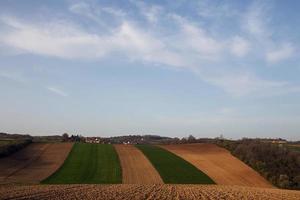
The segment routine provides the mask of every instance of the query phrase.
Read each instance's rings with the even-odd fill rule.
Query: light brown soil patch
[[[0,183],[37,183],[41,181],[49,176],[53,173],[62,165],[64,161],[67,157],[72,147],[73,143],[33,143],[16,153],[8,157],[0,159]]]
[[[163,183],[162,179],[158,173],[149,161],[140,150],[139,150],[135,147],[131,145],[115,145],[116,150],[118,153],[120,159],[122,170],[122,175],[123,183],[130,184],[155,184]]]
[[[218,184],[225,185],[236,185],[243,186],[262,187],[266,187],[271,188],[273,186],[254,170],[250,167],[232,155],[225,149],[217,146],[213,144],[183,144],[181,145],[162,145],[162,147],[176,154],[189,162],[205,173],[211,178]]]
[[[124,184],[122,185],[42,185],[20,186],[7,185],[5,186],[0,186],[0,199],[49,199],[59,200],[80,199],[130,200],[174,200],[217,200],[224,199],[230,200],[249,199],[257,199],[280,200],[284,199],[295,200],[300,200],[300,192],[296,191],[275,189],[234,186],[208,185],[146,185]]]

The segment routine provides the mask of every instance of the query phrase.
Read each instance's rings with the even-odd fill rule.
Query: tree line
[[[10,143],[5,145],[1,145],[0,148],[0,158],[3,157],[7,156],[16,152],[25,147],[33,141],[30,139],[26,139],[24,140],[15,140]]]
[[[293,151],[288,148],[284,145],[280,144],[273,144],[269,142],[264,142],[257,139],[243,139],[238,141],[220,140],[215,141],[218,145],[227,149],[234,155],[257,171],[263,176],[270,182],[274,185],[280,188],[291,189],[300,189],[300,152]]]

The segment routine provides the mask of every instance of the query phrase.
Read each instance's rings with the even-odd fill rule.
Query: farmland
[[[136,145],[136,147],[140,149],[150,161],[156,169],[165,183],[188,184],[213,184],[214,182],[205,174],[191,164],[172,153],[161,148],[157,146],[147,145]]]
[[[258,178],[256,172],[234,157],[226,150],[211,144],[191,144],[155,146],[149,145],[111,145],[107,144],[67,143],[34,143],[16,153],[0,160],[0,173],[1,177],[0,186],[0,199],[56,199],[60,200],[69,199],[118,199],[122,200],[141,199],[163,199],[167,200],[176,199],[208,199],[212,200],[219,199],[300,199],[300,191],[275,189],[261,177]],[[210,184],[214,182],[209,177],[213,179],[218,185]],[[43,179],[42,184],[38,184]],[[22,183],[21,185],[12,183]]]
[[[51,184],[78,183],[117,183],[121,183],[122,177],[121,173],[121,169],[119,161],[118,156],[113,146],[108,144],[103,145],[91,144],[80,143],[76,143],[73,148],[70,154],[60,169],[50,177],[43,181],[43,183]]]
[[[203,171],[213,179],[217,184],[228,185],[253,186],[256,187],[271,187],[273,186],[269,183],[255,171],[251,168],[230,154],[228,151],[213,144],[184,144],[182,145],[163,145],[162,147],[174,153],[188,161],[193,164],[199,169]]]
[[[293,151],[300,152],[300,145],[286,145],[288,149],[292,150]]]
[[[148,184],[163,183],[158,173],[149,161],[143,154],[142,152],[135,147],[131,145],[115,145],[115,147],[119,155],[120,160],[122,168],[122,182],[128,184]]]
[[[0,140],[0,147],[3,146],[11,144],[15,141],[11,140]]]
[[[215,142],[219,146],[225,148],[236,158],[240,159],[242,161],[261,175],[273,185],[280,188],[291,189],[300,189],[300,153],[285,147],[289,144],[279,144],[271,142],[267,142],[256,139],[244,139],[242,140],[234,141],[222,140]]]
[[[159,199],[170,200],[174,199],[179,200],[214,200],[225,199],[229,200],[244,199],[259,199],[280,200],[284,199],[293,200],[298,200],[300,196],[300,192],[298,191],[263,188],[261,188],[234,186],[200,185],[142,185],[126,184],[118,185],[120,184],[110,185],[88,185],[42,185],[20,186],[11,186],[9,185],[0,187],[0,199],[52,199],[57,200],[80,199],[96,199],[119,200],[141,200],[145,199],[161,200]]]
[[[50,144],[44,143],[35,143],[28,146],[14,154],[8,157],[2,158],[0,160],[0,183],[38,183],[42,180],[46,178],[57,170],[61,165],[65,159],[68,155],[72,147],[73,143],[54,143]]]
[[[32,142],[28,139],[18,139],[20,140],[11,139],[5,138],[7,139],[0,139],[0,158],[3,157],[7,156],[16,152],[21,149],[25,147]]]

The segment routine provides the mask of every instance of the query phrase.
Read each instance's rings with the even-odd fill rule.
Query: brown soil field
[[[208,185],[146,185],[124,184],[118,185],[36,185],[24,186],[4,185],[0,186],[0,199],[52,199],[56,200],[83,199],[127,200],[182,200],[213,200],[226,199],[230,200],[245,199],[284,200],[300,200],[300,191],[285,190],[265,188],[246,187],[240,186]]]
[[[46,178],[56,171],[63,163],[72,148],[73,143],[33,143],[23,149],[8,157],[2,158],[0,160],[0,184],[7,183],[37,183]]]
[[[162,179],[158,173],[149,161],[144,155],[141,151],[132,145],[115,145],[116,150],[119,156],[120,161],[122,169],[122,175],[123,183],[128,184],[156,184],[163,183]]]
[[[250,167],[232,155],[225,149],[217,146],[213,144],[202,144],[198,143],[198,144],[167,145],[162,145],[160,146],[172,152],[186,160],[208,175],[211,178],[218,184],[223,185],[237,185],[242,186],[261,187],[272,188],[273,186],[259,174],[254,170]]]

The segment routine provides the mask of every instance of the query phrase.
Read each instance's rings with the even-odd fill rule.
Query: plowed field
[[[236,186],[204,185],[140,185],[124,184],[122,185],[43,185],[21,186],[0,186],[0,199],[51,199],[58,200],[81,199],[130,200],[162,200],[181,200],[213,200],[226,199],[230,200],[249,199],[287,200],[300,200],[300,191],[295,191],[285,190],[265,188],[246,187]]]
[[[115,149],[117,150],[121,164],[122,170],[122,182],[126,184],[148,184],[163,183],[158,173],[149,161],[143,154],[142,152],[135,147],[131,145],[115,145]]]
[[[73,143],[53,143],[49,144],[43,143],[35,143],[31,144],[24,149],[8,157],[0,159],[0,183],[37,183],[46,178],[57,170],[61,166],[68,155],[72,147]]]
[[[230,152],[213,144],[183,144],[181,145],[162,145],[160,146],[172,152],[186,160],[191,163],[210,177],[218,184],[225,185],[237,185],[241,186],[264,187],[274,187],[255,171],[251,168],[235,157],[230,154]]]

